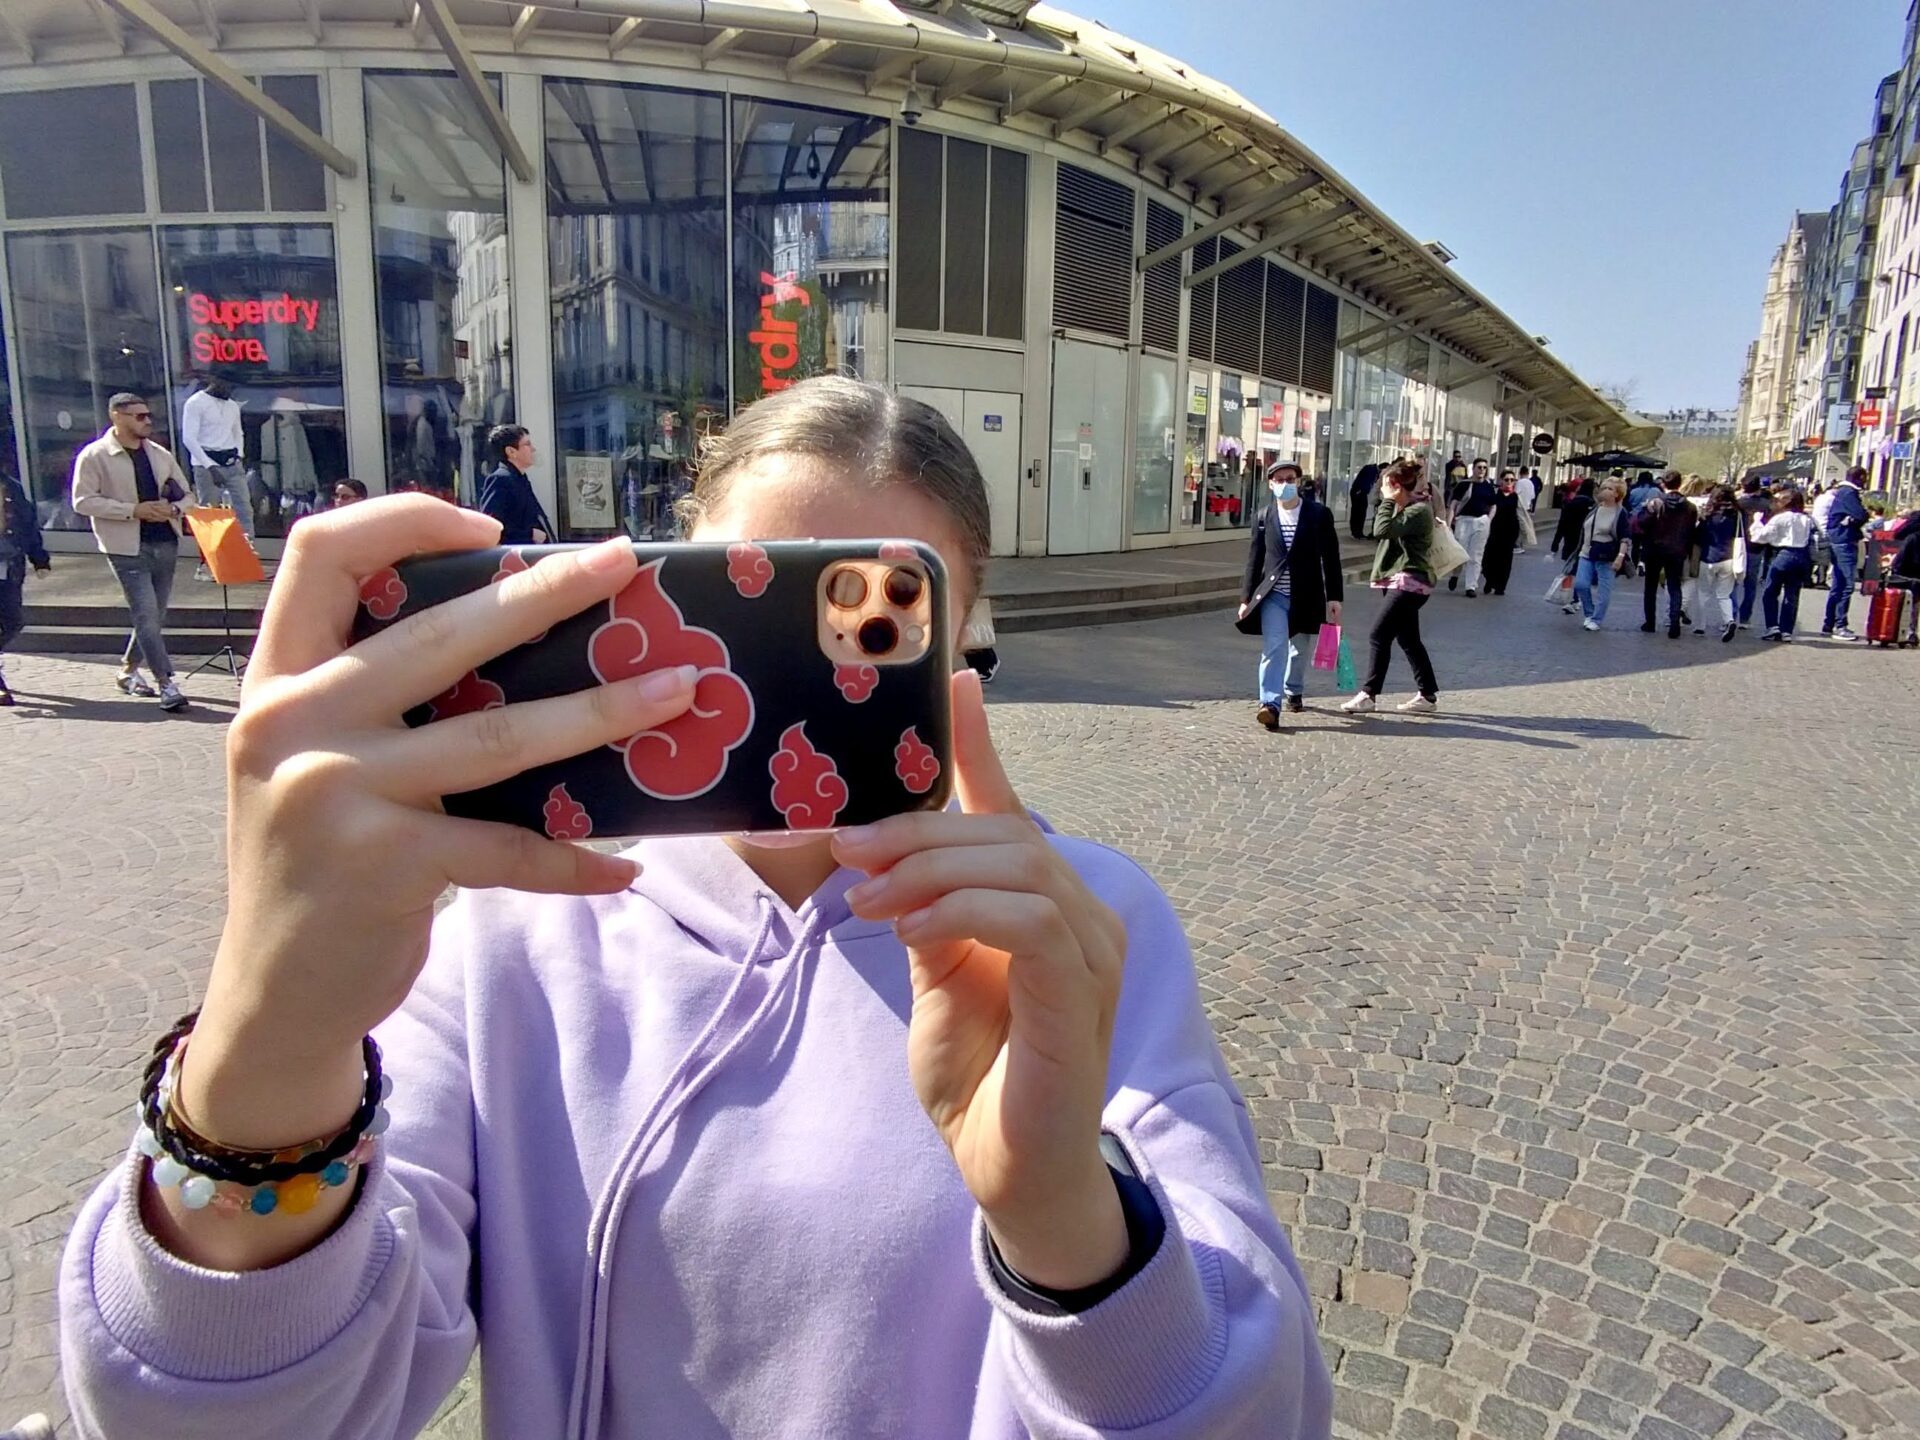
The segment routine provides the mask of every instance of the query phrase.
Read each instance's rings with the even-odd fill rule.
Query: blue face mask
[[[1278,482],[1271,485],[1274,494],[1281,502],[1290,504],[1298,499],[1299,493],[1299,486],[1293,482]]]

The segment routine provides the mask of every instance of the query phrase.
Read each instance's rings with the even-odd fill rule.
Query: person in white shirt
[[[223,376],[213,376],[183,404],[180,442],[187,453],[198,498],[203,506],[231,505],[248,540],[253,540],[255,523],[243,453],[244,441],[239,403],[232,399],[230,382]],[[205,577],[204,564],[199,573]]]
[[[1811,573],[1814,521],[1805,512],[1805,496],[1799,491],[1789,489],[1774,496],[1774,513],[1750,533],[1752,542],[1775,548],[1762,600],[1767,629],[1760,638],[1765,641],[1790,642],[1793,637],[1800,593]]]

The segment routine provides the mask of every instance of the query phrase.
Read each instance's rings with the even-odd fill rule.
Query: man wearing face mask
[[[1331,511],[1322,502],[1302,496],[1302,475],[1299,466],[1283,462],[1269,473],[1270,501],[1254,521],[1237,624],[1242,633],[1260,635],[1264,643],[1258,673],[1257,723],[1271,731],[1278,730],[1280,710],[1302,711],[1305,673],[1293,636],[1315,634],[1323,625],[1340,623],[1343,592],[1338,539]]]

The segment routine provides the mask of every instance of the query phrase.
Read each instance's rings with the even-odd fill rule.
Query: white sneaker
[[[159,690],[159,705],[163,711],[176,712],[187,707],[189,702],[172,678],[161,683]]]
[[[1339,707],[1342,712],[1350,714],[1370,713],[1376,709],[1375,698],[1363,691],[1356,694]]]
[[[45,1414],[35,1413],[22,1418],[14,1427],[0,1434],[0,1440],[54,1440],[55,1431],[51,1422]]]
[[[1568,604],[1561,607],[1563,614],[1572,615],[1579,613],[1579,608],[1577,604]]]
[[[1583,628],[1588,631],[1593,632],[1597,632],[1601,630],[1601,625],[1596,621],[1592,619],[1588,619],[1583,622]]]
[[[117,689],[124,695],[141,698],[154,698],[158,693],[137,668],[131,671],[117,675],[114,682]]]
[[[1424,696],[1417,695],[1395,707],[1397,712],[1407,714],[1429,714],[1437,711],[1437,702]]]
[[[1839,627],[1833,633],[1832,638],[1838,641],[1849,643],[1860,643],[1860,637],[1848,627]]]

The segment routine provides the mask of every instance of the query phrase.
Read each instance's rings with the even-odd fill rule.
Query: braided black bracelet
[[[320,1148],[290,1161],[273,1158],[278,1152],[247,1152],[216,1145],[197,1136],[183,1135],[170,1120],[160,1091],[168,1062],[181,1040],[189,1036],[199,1016],[197,1011],[182,1018],[156,1045],[144,1072],[140,1100],[141,1117],[163,1152],[188,1170],[217,1181],[252,1187],[287,1180],[303,1174],[316,1174],[351,1153],[373,1124],[384,1094],[380,1050],[370,1034],[363,1040],[363,1061],[367,1083],[362,1102],[345,1128]]]

